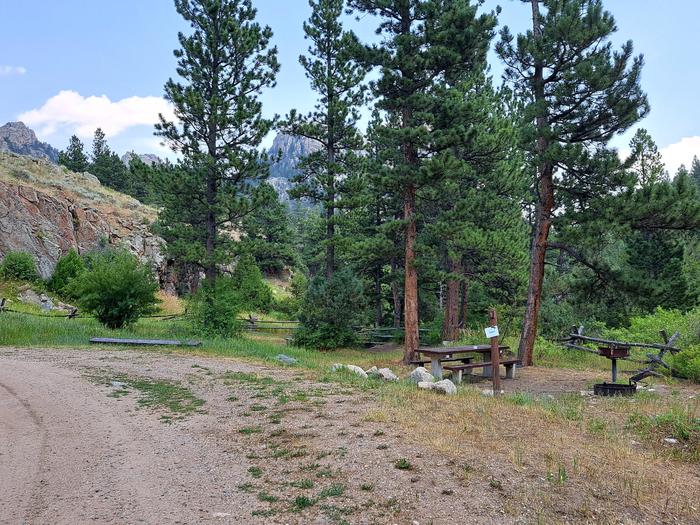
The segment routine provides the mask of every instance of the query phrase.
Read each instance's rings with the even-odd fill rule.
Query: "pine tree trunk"
[[[551,216],[554,203],[552,173],[552,166],[545,166],[540,182],[539,189],[541,197],[537,204],[536,221],[531,249],[531,260],[527,300],[525,314],[519,347],[518,354],[523,366],[531,366],[533,362],[534,343],[537,335],[538,319],[541,307],[541,301],[545,267],[545,260],[547,248],[547,241],[552,220]]]
[[[334,112],[336,111],[335,104],[335,94],[332,80],[333,70],[333,57],[330,50],[326,56],[326,95],[327,103],[326,107],[327,115],[327,148],[326,146],[328,185],[326,208],[326,276],[329,282],[332,278],[335,270],[335,249],[334,242],[335,226],[334,222],[336,194],[335,181],[336,139],[334,134],[335,128]]]
[[[401,322],[402,312],[399,283],[396,277],[398,270],[398,263],[395,256],[391,258],[391,273],[392,277],[391,284],[393,311],[393,327],[397,329],[401,327]]]
[[[468,304],[469,284],[467,272],[465,270],[464,275],[465,279],[460,284],[460,313],[459,324],[462,329],[466,328],[467,324],[468,316]]]
[[[541,304],[548,236],[550,231],[554,206],[553,164],[545,159],[545,154],[550,145],[547,136],[548,123],[545,96],[545,82],[543,74],[543,65],[541,61],[536,61],[533,82],[534,99],[538,107],[538,115],[536,119],[537,137],[535,150],[539,158],[535,222],[531,244],[531,258],[526,310],[519,345],[518,356],[523,366],[531,366],[533,362],[534,343],[537,336],[538,320]],[[531,0],[533,17],[533,33],[538,40],[542,38],[538,0]]]
[[[404,219],[406,223],[405,238],[405,278],[404,301],[405,336],[404,363],[409,364],[414,358],[419,346],[418,289],[418,278],[415,263],[416,256],[415,251],[415,244],[417,235],[415,211],[415,188],[409,184],[404,191]]]
[[[461,272],[461,266],[460,261],[448,257],[448,270],[451,274],[447,281],[444,311],[444,317],[442,335],[444,341],[456,341],[459,337],[459,317],[460,281],[453,276]]]
[[[334,195],[328,199],[326,206],[326,244],[327,242],[326,251],[326,276],[329,282],[332,279],[335,268],[335,253],[334,240],[335,230],[334,219],[335,211],[334,202],[335,198]]]
[[[207,235],[206,242],[206,260],[205,275],[208,285],[213,286],[215,282],[217,274],[215,255],[217,226],[216,223],[216,216],[214,210],[216,199],[217,188],[215,175],[209,173],[207,180],[207,190],[206,194],[208,209],[206,217],[206,231]]]

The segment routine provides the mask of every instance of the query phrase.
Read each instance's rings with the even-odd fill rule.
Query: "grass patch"
[[[657,447],[661,445],[666,446],[672,457],[694,462],[700,461],[700,419],[693,410],[676,407],[672,407],[666,411],[653,416],[636,412],[628,416],[626,427],[634,432],[641,438]],[[676,440],[675,444],[667,440]]]
[[[246,435],[256,434],[257,433],[261,433],[263,429],[258,426],[254,426],[256,427],[244,427],[239,429],[239,433]]]
[[[277,502],[279,498],[276,496],[272,495],[265,491],[262,491],[258,493],[257,498],[261,501],[272,503]]]
[[[298,512],[314,505],[316,501],[306,496],[297,496],[294,501],[293,510]]]
[[[262,469],[256,466],[251,466],[248,470],[252,477],[257,479],[261,477],[263,473]]]
[[[345,491],[345,486],[341,484],[335,484],[326,488],[319,492],[318,497],[319,500],[322,499],[334,497],[339,497],[343,495]]]
[[[313,488],[314,484],[312,480],[305,478],[294,482],[291,482],[289,485],[296,488],[303,489],[309,489]]]
[[[249,482],[247,482],[242,484],[238,485],[238,489],[242,492],[247,493],[252,493],[255,489],[254,485]]]
[[[396,461],[394,465],[396,469],[403,470],[412,470],[413,468],[411,464],[408,460],[404,458],[401,458]]]
[[[129,388],[137,391],[139,395],[137,404],[142,407],[158,408],[167,410],[176,415],[185,416],[194,413],[201,412],[201,407],[205,404],[204,400],[198,398],[188,389],[173,381],[159,380],[142,377],[133,377],[125,375],[119,375],[111,377],[95,377],[98,381],[110,386],[116,384],[120,385],[116,390],[107,395],[114,397],[123,397],[129,393]]]

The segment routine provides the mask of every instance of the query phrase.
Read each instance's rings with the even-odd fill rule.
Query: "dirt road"
[[[0,523],[72,524],[91,523],[414,523],[461,523],[454,513],[475,498],[482,503],[466,523],[513,523],[512,516],[503,522],[498,501],[484,493],[485,488],[460,486],[454,463],[409,444],[388,424],[365,421],[364,417],[374,404],[370,396],[308,381],[297,371],[255,366],[234,360],[123,351],[93,351],[0,349]],[[406,460],[406,469],[398,468],[401,459]]]

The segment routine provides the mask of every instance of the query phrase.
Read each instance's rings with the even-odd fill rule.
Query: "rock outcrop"
[[[128,167],[133,158],[138,158],[145,164],[149,166],[155,165],[163,163],[163,160],[155,154],[137,154],[132,151],[126,153],[121,157],[121,161]]]
[[[167,264],[163,256],[163,241],[148,230],[156,215],[155,210],[132,198],[104,187],[91,175],[74,173],[47,161],[0,152],[0,257],[9,251],[27,251],[35,257],[42,277],[46,278],[51,275],[59,257],[73,248],[82,253],[95,249],[102,245],[124,246],[144,260],[150,261],[161,274],[166,273]]]
[[[269,151],[270,159],[270,177],[268,181],[277,191],[281,200],[289,200],[287,192],[291,187],[291,178],[295,176],[298,172],[297,166],[301,160],[310,154],[320,150],[322,144],[307,138],[280,133],[275,138],[272,146]]]
[[[29,129],[23,122],[10,122],[0,127],[0,152],[8,152],[47,160],[53,163],[57,163],[59,154],[58,150],[46,143],[40,142],[37,138],[33,130]]]

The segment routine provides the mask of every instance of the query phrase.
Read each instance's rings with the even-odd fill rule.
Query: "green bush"
[[[666,330],[669,336],[676,331],[681,331],[682,339],[687,341],[691,335],[689,327],[689,315],[676,310],[668,310],[658,307],[653,314],[641,316],[631,317],[628,328],[611,329],[604,331],[604,337],[619,340],[650,343],[661,343],[660,330]]]
[[[34,281],[38,280],[40,276],[37,270],[36,263],[32,255],[26,252],[17,251],[8,251],[5,255],[0,268],[0,277],[4,279],[12,279],[28,281]]]
[[[676,374],[696,382],[700,383],[700,346],[693,346],[679,352],[670,359],[670,365]]]
[[[308,279],[301,273],[297,273],[292,278],[289,289],[291,295],[277,298],[274,300],[272,308],[276,311],[281,313],[290,318],[298,319],[300,307],[307,289],[308,287]]]
[[[356,346],[359,340],[357,326],[365,322],[366,303],[362,283],[348,268],[336,272],[331,280],[327,281],[325,276],[317,276],[311,280],[303,300],[299,317],[300,325],[295,335],[295,344],[305,347],[325,349]]]
[[[138,320],[141,316],[154,312],[158,301],[155,295],[159,287],[150,267],[139,262],[135,256],[125,251],[117,250],[91,254],[86,269],[80,273],[78,279],[73,279],[66,289],[76,299],[80,307],[89,312],[93,313],[100,322],[111,329],[121,328]]]
[[[218,337],[231,337],[239,335],[241,330],[241,323],[236,319],[241,309],[241,301],[232,278],[218,277],[214,286],[205,281],[200,289],[192,298],[190,305],[190,311],[194,330],[202,335]]]
[[[60,258],[52,275],[47,284],[50,290],[60,295],[67,296],[71,296],[68,292],[68,286],[73,279],[85,269],[85,265],[82,259],[73,248],[68,253]]]
[[[272,309],[290,318],[296,318],[299,313],[299,301],[295,297],[291,296],[282,296],[284,297],[275,298],[273,302]]]
[[[251,255],[245,254],[239,258],[234,271],[231,277],[231,281],[238,297],[240,307],[245,310],[266,312],[269,311],[273,304],[273,298],[272,291],[268,285],[264,282],[262,274]]]

